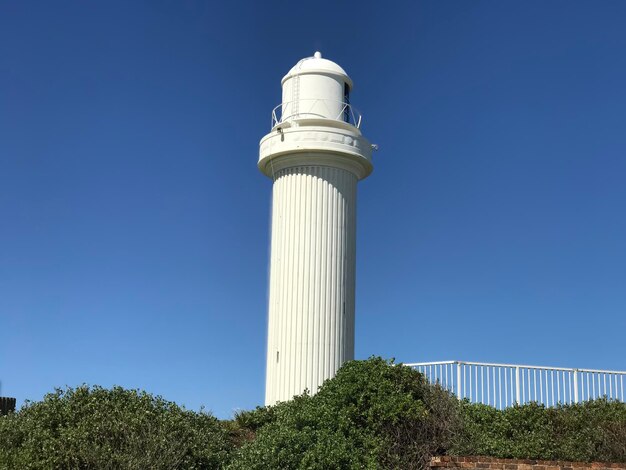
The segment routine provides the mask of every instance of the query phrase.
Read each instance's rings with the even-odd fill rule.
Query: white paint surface
[[[325,379],[333,377],[341,365],[354,357],[354,342],[356,226],[356,183],[371,172],[371,146],[356,127],[341,120],[342,101],[345,83],[351,88],[352,83],[341,67],[317,55],[299,62],[283,79],[283,119],[261,140],[259,166],[262,172],[273,179],[272,228],[266,382],[266,405],[288,400],[307,389],[314,394]]]

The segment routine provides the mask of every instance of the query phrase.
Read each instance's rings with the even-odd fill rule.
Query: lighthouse
[[[373,146],[361,135],[361,117],[350,104],[350,93],[354,84],[343,68],[316,52],[313,56],[302,59],[282,78],[282,103],[273,110],[271,131],[260,140],[259,170],[273,180],[271,229],[266,384],[265,405],[291,399],[306,390],[314,394],[325,380],[333,377],[343,363],[354,358],[356,222],[357,182],[372,172],[371,154]]]

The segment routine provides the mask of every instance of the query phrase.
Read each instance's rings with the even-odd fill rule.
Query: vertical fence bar
[[[515,380],[516,390],[515,399],[517,404],[520,404],[520,371],[519,366],[515,366]]]
[[[580,402],[584,401],[584,374],[582,373],[577,369],[577,378],[578,390],[577,397],[579,401]]]
[[[481,403],[485,404],[484,403],[484,388],[483,384],[484,378],[484,367],[481,366],[480,371],[481,371],[480,378],[481,396]]]
[[[475,377],[474,382],[475,391],[474,398],[477,403],[478,399],[478,366],[474,366],[474,373]]]
[[[550,383],[552,390],[552,406],[556,405],[555,404],[554,399],[554,372],[552,369],[550,372]]]
[[[499,404],[499,408],[502,409],[502,385],[501,374],[502,368],[498,368],[498,389],[499,401],[498,399]]]
[[[504,372],[505,380],[505,384],[504,382],[505,390],[505,406],[506,408],[509,404],[508,397],[508,387],[509,389],[508,378],[507,369],[505,369],[505,374]]]
[[[568,372],[567,374],[568,384],[568,389],[569,393],[568,398],[568,403],[572,403],[573,402],[572,398],[573,394],[572,385],[573,380],[572,379],[572,372]]]
[[[487,397],[487,404],[490,405],[490,369],[487,365],[486,370],[486,375],[487,381],[486,379]]]
[[[578,385],[578,371],[576,368],[573,372],[574,392],[574,403],[578,403],[579,402]]]
[[[596,398],[595,383],[595,375],[597,375],[593,373],[591,374],[592,380],[592,396],[594,400]]]
[[[463,397],[464,399],[467,395],[467,388],[466,386],[467,380],[466,381],[467,376],[467,368],[464,363],[462,367],[463,379],[462,383],[463,393]]]
[[[589,380],[591,384],[591,393],[588,399],[595,399],[595,375],[593,372],[589,374]]]
[[[495,409],[496,401],[496,370],[493,366],[491,369],[491,373],[493,381],[493,403]]]

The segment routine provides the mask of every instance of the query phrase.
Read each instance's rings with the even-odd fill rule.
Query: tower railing
[[[626,371],[619,371],[521,365],[455,361],[412,363],[403,365],[419,370],[431,383],[437,383],[454,393],[460,399],[468,399],[472,402],[485,404],[501,409],[517,404],[536,402],[549,406],[560,404],[569,404],[604,397],[625,402],[624,382],[626,382]]]
[[[327,119],[349,123],[355,127],[360,128],[362,119],[362,115],[349,103],[323,99],[298,99],[300,100],[289,101],[281,103],[272,110],[271,127],[272,129],[279,124],[287,121],[301,119]]]

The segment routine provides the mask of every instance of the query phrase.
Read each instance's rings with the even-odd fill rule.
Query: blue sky
[[[221,418],[263,403],[271,181],[257,171],[258,140],[269,131],[271,109],[280,101],[280,79],[299,59],[319,50],[346,69],[356,85],[350,100],[364,114],[364,135],[380,146],[373,175],[359,184],[356,322],[356,357],[379,355],[407,362],[453,359],[625,370],[626,304],[626,2],[563,1],[249,2],[1,2],[0,6],[0,394],[36,401],[55,387],[85,383],[146,389],[195,410],[203,405]]]

